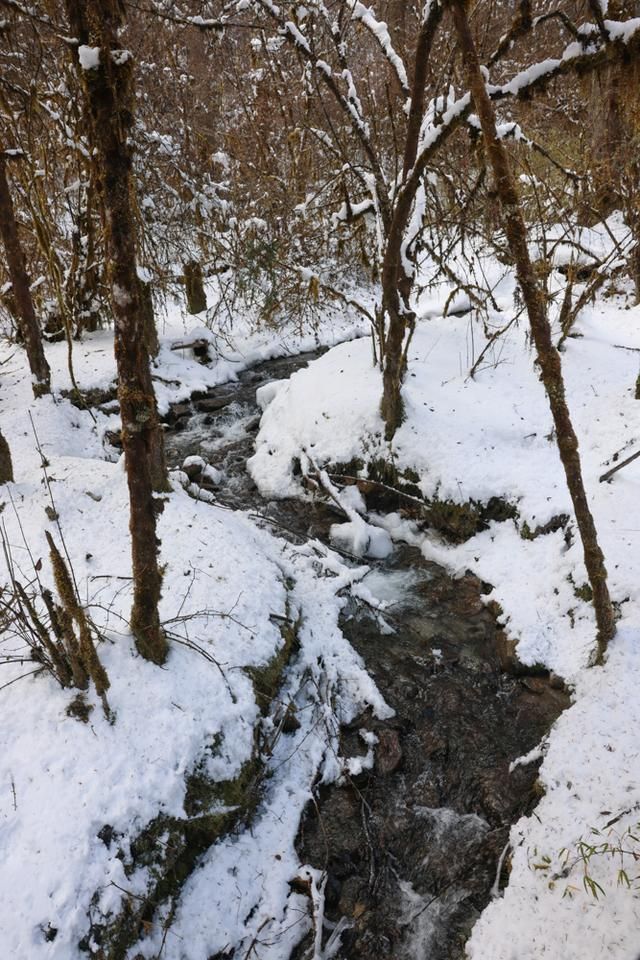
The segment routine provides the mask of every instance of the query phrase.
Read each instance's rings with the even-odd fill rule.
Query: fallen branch
[[[210,345],[209,339],[201,338],[197,338],[190,340],[182,340],[176,341],[170,346],[171,351],[176,351],[185,349],[202,350],[208,349]]]
[[[635,460],[640,457],[640,451],[638,451],[619,463],[599,477],[599,482],[607,482],[620,470]]]

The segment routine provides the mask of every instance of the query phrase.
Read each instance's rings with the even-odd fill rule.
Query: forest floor
[[[65,960],[99,952],[115,934],[109,922],[125,908],[149,935],[122,955],[203,960],[235,944],[243,957],[260,940],[260,958],[285,960],[309,925],[308,896],[288,884],[302,869],[294,843],[312,784],[344,773],[338,730],[368,706],[382,719],[391,714],[358,655],[338,626],[346,591],[367,573],[367,553],[381,557],[396,540],[417,547],[456,576],[471,572],[493,588],[484,601],[493,601],[521,662],[554,672],[571,688],[573,703],[526,762],[544,757],[538,777],[545,792],[533,814],[512,827],[508,884],[476,923],[467,951],[474,960],[609,957],[637,960],[640,913],[633,857],[640,852],[633,830],[640,819],[640,589],[637,568],[637,512],[640,460],[599,484],[599,476],[640,442],[640,402],[634,399],[640,349],[640,312],[623,281],[583,310],[562,354],[588,488],[619,612],[618,631],[603,668],[589,668],[596,627],[586,598],[585,575],[542,386],[537,377],[523,317],[491,346],[473,379],[468,372],[487,343],[486,331],[468,315],[441,317],[448,291],[421,301],[404,394],[407,418],[390,446],[382,439],[378,374],[362,324],[327,318],[318,337],[331,350],[289,379],[262,389],[264,413],[249,470],[264,497],[310,496],[304,473],[317,479],[340,465],[360,480],[389,462],[411,496],[437,506],[431,516],[475,522],[478,529],[457,529],[456,543],[410,509],[365,514],[359,493],[339,493],[350,516],[332,538],[340,549],[364,556],[360,565],[316,544],[295,545],[267,531],[245,512],[196,501],[177,475],[159,523],[165,565],[161,616],[174,638],[163,669],[137,657],[125,624],[130,602],[127,482],[118,452],[107,440],[119,419],[106,398],[99,408],[80,410],[59,393],[70,388],[64,344],[49,345],[55,395],[34,402],[22,351],[3,343],[0,424],[13,452],[15,483],[2,490],[2,531],[18,580],[52,582],[43,530],[63,540],[82,596],[104,640],[98,652],[110,676],[111,723],[91,692],[84,724],[67,712],[74,696],[28,662],[5,662],[0,680],[0,945],[4,956]],[[184,320],[177,309],[170,314],[155,372],[160,412],[278,353],[302,351],[318,345],[315,335],[282,339],[268,332],[235,331],[235,345],[198,330],[217,348],[217,360],[198,364],[190,350],[172,351],[171,344],[185,336]],[[175,873],[220,833],[214,856],[206,857],[189,881],[177,915],[168,908],[151,923],[139,906],[162,873],[163,863],[144,858],[153,844],[164,848]],[[109,390],[114,376],[112,337],[107,331],[74,345],[74,370],[80,388]],[[513,317],[514,281],[494,262],[485,264],[498,309],[487,320],[489,330]],[[231,836],[234,818],[247,817],[247,796],[261,798],[250,830]],[[198,788],[202,783],[219,785],[206,818]],[[482,509],[494,497],[512,508],[492,520]],[[308,888],[317,907],[323,878],[309,870]],[[297,721],[286,728],[281,706],[295,703]],[[5,632],[0,656],[15,656],[16,642]],[[192,828],[207,832],[201,849]]]

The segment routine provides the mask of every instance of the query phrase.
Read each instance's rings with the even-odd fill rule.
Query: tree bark
[[[207,300],[204,285],[202,268],[199,262],[194,260],[184,264],[184,279],[187,303],[187,309],[190,314],[197,314],[207,309]]]
[[[6,173],[6,154],[0,151],[0,231],[5,249],[19,329],[26,348],[29,365],[33,377],[32,384],[33,393],[36,398],[50,392],[50,370],[44,351],[41,333],[36,316],[27,273]]]
[[[140,280],[140,290],[141,304],[144,315],[144,323],[146,347],[150,357],[157,357],[160,347],[157,329],[155,321],[153,303],[152,288],[150,283]]]
[[[123,5],[116,0],[94,0],[90,5],[81,0],[65,0],[72,32],[88,57],[90,64],[97,54],[98,62],[88,68],[77,55],[76,65],[88,105],[90,142],[94,153],[105,215],[105,248],[107,253],[109,284],[115,322],[114,344],[118,375],[118,393],[122,422],[122,435],[130,503],[130,525],[134,595],[130,623],[137,647],[142,656],[160,664],[166,659],[167,643],[160,624],[158,608],[161,591],[154,489],[167,483],[163,462],[163,445],[150,369],[145,312],[136,265],[136,227],[132,216],[134,187],[131,142],[134,106],[131,53],[123,51],[117,34],[124,24]]]
[[[0,431],[0,484],[14,481],[12,461],[9,445],[2,433]]]
[[[386,241],[382,271],[382,328],[387,327],[384,343],[380,345],[384,359],[381,413],[385,423],[385,436],[390,441],[401,422],[403,414],[401,390],[405,369],[405,342],[407,330],[411,331],[415,322],[415,315],[410,306],[413,278],[406,273],[402,258],[402,247],[419,183],[416,180],[414,189],[408,190],[406,185],[417,156],[420,128],[424,111],[424,95],[430,52],[437,29],[442,17],[441,4],[435,0],[417,38],[411,87],[411,102],[404,149],[402,182],[395,199]]]
[[[547,315],[545,297],[535,273],[528,251],[526,228],[507,151],[497,135],[494,109],[488,94],[466,12],[464,0],[453,0],[452,9],[455,28],[473,102],[481,124],[486,153],[493,170],[502,213],[504,230],[515,265],[517,277],[529,318],[532,336],[555,427],[556,440],[574,510],[583,548],[584,560],[592,590],[597,629],[596,663],[602,663],[607,644],[615,632],[614,616],[608,589],[604,558],[598,542],[596,529],[584,488],[578,444],[566,400],[560,355],[554,345]]]

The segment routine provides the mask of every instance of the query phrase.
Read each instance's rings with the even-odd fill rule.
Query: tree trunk
[[[635,229],[636,245],[631,256],[631,269],[635,290],[636,304],[640,305],[640,226]]]
[[[154,315],[152,289],[150,283],[140,280],[140,289],[141,303],[144,314],[144,333],[147,350],[150,357],[156,357],[159,352],[159,340]]]
[[[598,631],[596,662],[601,664],[608,642],[615,633],[614,615],[607,585],[607,574],[593,518],[589,507],[583,482],[578,445],[566,400],[560,355],[554,345],[546,310],[546,300],[535,273],[528,251],[526,228],[508,155],[503,143],[497,137],[495,113],[487,91],[465,9],[464,0],[453,0],[452,7],[454,22],[468,83],[481,126],[487,155],[493,171],[502,212],[504,230],[515,265],[517,277],[529,318],[532,336],[555,427],[556,439],[582,542],[585,564],[593,594],[593,601]]]
[[[187,309],[190,314],[197,314],[207,309],[207,301],[204,286],[202,268],[199,262],[195,261],[190,261],[184,264],[184,280],[186,292],[187,305]]]
[[[0,151],[0,231],[5,249],[8,268],[20,331],[26,348],[29,365],[32,375],[32,389],[36,398],[50,392],[50,369],[44,353],[41,333],[36,316],[27,273],[6,173],[6,154]]]
[[[402,247],[418,185],[412,190],[407,189],[407,180],[416,160],[420,130],[424,109],[424,94],[430,53],[435,34],[442,17],[440,2],[434,1],[417,37],[411,86],[411,103],[404,148],[402,184],[396,194],[386,240],[382,273],[382,287],[383,327],[386,318],[387,331],[379,351],[384,359],[383,374],[383,394],[381,404],[381,414],[385,422],[386,439],[391,440],[401,422],[403,414],[401,389],[405,371],[406,336],[408,330],[410,337],[415,321],[415,315],[410,306],[413,278],[406,273],[402,258]]]
[[[118,372],[118,393],[122,422],[122,435],[130,503],[130,524],[134,594],[130,625],[140,654],[157,663],[164,663],[168,644],[160,625],[158,607],[161,590],[154,490],[164,480],[162,435],[157,413],[148,354],[144,305],[136,265],[136,238],[131,199],[134,189],[131,140],[134,108],[131,55],[122,49],[117,33],[123,25],[123,5],[116,0],[94,0],[90,5],[81,0],[65,0],[71,29],[85,57],[83,64],[78,53],[77,67],[88,105],[90,142],[94,152],[105,214],[105,247],[107,254],[109,283],[115,321],[114,345]]]
[[[14,481],[12,461],[10,450],[8,443],[0,431],[0,484]]]

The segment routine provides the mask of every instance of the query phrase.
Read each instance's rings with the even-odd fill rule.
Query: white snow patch
[[[81,68],[85,70],[89,70],[96,69],[100,63],[100,47],[93,47],[82,44],[78,46],[78,56]]]

